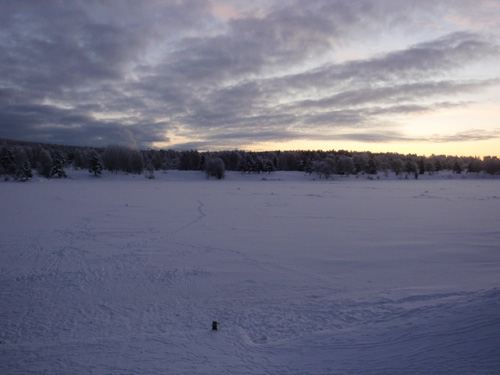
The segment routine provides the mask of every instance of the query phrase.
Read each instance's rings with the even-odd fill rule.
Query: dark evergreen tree
[[[260,174],[260,173],[264,171],[264,164],[262,160],[259,156],[258,157],[257,155],[255,164],[256,172]]]
[[[365,171],[367,162],[364,156],[358,154],[353,156],[354,172],[356,174]]]
[[[226,170],[240,171],[240,161],[242,157],[241,156],[242,151],[234,150],[232,151],[224,151],[220,152],[215,155],[219,157],[223,160]]]
[[[437,172],[442,171],[444,167],[442,157],[433,155],[431,157],[432,162],[433,160],[435,171]]]
[[[54,158],[54,159],[50,174],[51,177],[56,176],[60,178],[66,178],[67,176],[65,171],[64,170],[64,164],[65,160],[64,159],[61,155],[57,154],[56,154]]]
[[[500,160],[496,156],[492,157],[488,156],[483,159],[484,167],[485,172],[489,174],[496,174],[500,173]]]
[[[32,177],[32,172],[30,163],[24,147],[20,146],[15,146],[11,148],[7,146],[1,148],[0,166],[1,164],[0,173],[5,174],[7,180],[8,176],[12,177],[16,180],[25,181]]]
[[[1,160],[2,167],[5,174],[9,175],[14,177],[16,173],[16,165],[13,153],[12,152],[8,147],[4,147],[2,151]]]
[[[428,173],[429,175],[433,175],[436,170],[434,162],[432,159],[426,159],[425,164],[425,169]]]
[[[482,170],[483,168],[481,160],[477,158],[472,158],[474,159],[470,160],[467,166],[467,172],[470,173],[475,173],[479,174]]]
[[[268,173],[269,174],[274,171],[275,171],[274,165],[273,165],[272,161],[268,160],[267,162],[266,160],[266,163],[264,167],[264,171]]]
[[[205,158],[205,154],[202,154],[200,158],[199,169],[203,171],[204,169],[205,171],[205,165],[206,161]]]
[[[377,173],[377,169],[374,158],[372,157],[370,157],[365,168],[365,172],[368,174],[372,175],[376,175]]]
[[[246,153],[245,160],[245,168],[244,172],[251,173],[255,173],[256,171],[256,166],[254,158],[252,153]]]
[[[248,172],[247,159],[247,158],[244,152],[242,156],[240,159],[238,167],[238,170],[244,173]]]
[[[178,165],[179,170],[199,170],[200,162],[200,155],[198,151],[196,150],[190,150],[188,151],[181,151],[179,159],[179,167]]]
[[[16,174],[16,179],[20,180],[21,181],[26,181],[30,178],[33,177],[31,166],[29,160],[25,160],[19,168],[17,169]]]
[[[337,163],[337,173],[341,175],[349,175],[354,173],[354,165],[351,157],[344,155],[338,155],[336,165]]]
[[[409,174],[413,174],[417,173],[417,168],[416,164],[412,159],[408,158],[405,163],[404,166],[404,172],[408,173]]]
[[[421,157],[418,162],[418,164],[419,174],[422,175],[424,174],[426,170],[425,165],[425,158],[423,157]]]
[[[166,164],[164,159],[164,155],[166,154],[164,150],[156,151],[151,150],[149,151],[150,155],[150,159],[155,170],[166,169],[168,168],[162,168],[167,165]]]
[[[94,152],[90,157],[89,164],[89,172],[92,173],[97,177],[101,175],[103,170],[103,166],[101,160],[101,159],[98,154]]]
[[[278,160],[276,156],[274,156],[273,159],[273,164],[276,171],[278,168]]]

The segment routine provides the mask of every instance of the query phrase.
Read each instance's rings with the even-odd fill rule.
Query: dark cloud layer
[[[468,1],[379,1],[359,0],[254,2],[189,0],[185,1],[65,1],[0,1],[0,137],[38,141],[99,146],[120,142],[146,147],[158,142],[172,142],[172,147],[212,148],[292,140],[351,140],[365,142],[410,141],[398,128],[396,116],[424,113],[466,104],[476,94],[499,83],[497,76],[471,78],[461,73],[474,64],[498,57],[499,49],[494,31],[497,24],[489,22],[484,28],[442,27],[448,9],[466,18],[470,14],[488,15],[490,8],[473,7]],[[436,143],[495,138],[495,132],[471,132],[433,138]],[[370,50],[380,37],[389,40],[393,37],[414,42],[380,45],[377,53]],[[360,56],[347,58],[343,55],[352,45]],[[358,48],[366,44],[366,53]]]

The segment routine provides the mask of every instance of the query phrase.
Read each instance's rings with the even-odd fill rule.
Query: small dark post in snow
[[[217,321],[213,321],[212,324],[212,330],[217,331],[218,327],[218,323]]]

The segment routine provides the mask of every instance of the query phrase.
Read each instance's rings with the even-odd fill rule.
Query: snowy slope
[[[370,180],[352,177],[326,181],[295,173],[252,175],[228,173],[226,180],[206,180],[201,173],[170,171],[150,181],[140,176],[107,174],[99,180],[84,172],[72,172],[69,180],[34,180],[26,183],[0,182],[0,374],[499,374],[500,367],[500,179],[478,179]],[[212,320],[220,322],[220,331],[211,332]]]

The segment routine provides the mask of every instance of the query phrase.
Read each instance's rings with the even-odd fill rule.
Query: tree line
[[[319,150],[271,151],[259,152],[236,150],[209,152],[202,152],[195,150],[140,150],[120,145],[110,145],[105,148],[99,148],[46,144],[0,139],[0,174],[6,179],[12,178],[21,181],[26,181],[35,174],[48,178],[66,178],[65,169],[71,168],[87,170],[98,177],[104,170],[137,174],[145,173],[147,178],[154,178],[155,171],[178,170],[204,170],[208,177],[223,178],[226,170],[244,173],[270,173],[274,171],[301,171],[305,173],[314,174],[321,178],[329,178],[334,175],[366,174],[370,175],[394,173],[399,176],[418,178],[419,175],[437,173],[443,170],[448,170],[458,174],[465,173],[473,173],[500,174],[500,160],[496,156],[478,157],[449,156],[445,155],[420,156],[413,154],[359,152],[340,150],[323,151]]]

